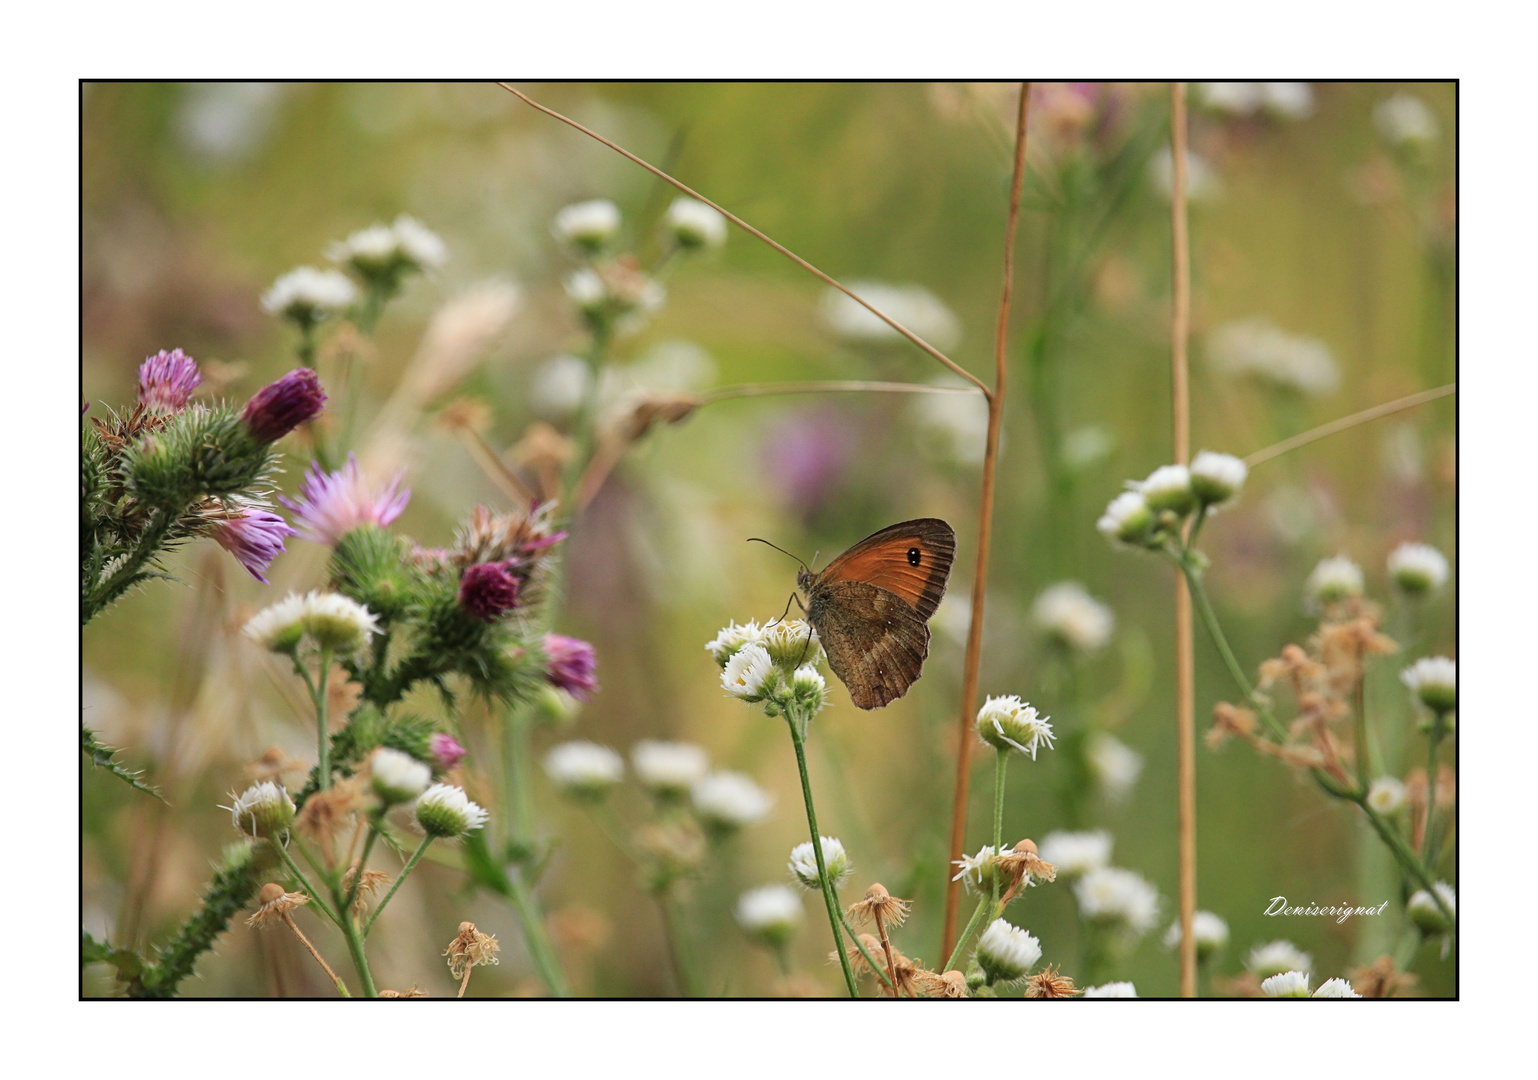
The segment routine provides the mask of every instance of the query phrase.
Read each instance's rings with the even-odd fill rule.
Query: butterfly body
[[[869,536],[832,561],[823,571],[814,573],[803,566],[798,575],[798,586],[806,595],[807,619],[818,633],[833,672],[845,683],[857,708],[877,709],[904,695],[920,675],[931,637],[926,623],[942,599],[955,553],[955,533],[943,519],[925,518],[896,524]]]

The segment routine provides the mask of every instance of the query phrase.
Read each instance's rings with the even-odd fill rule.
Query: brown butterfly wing
[[[815,584],[809,593],[808,616],[827,652],[830,667],[845,684],[856,707],[867,710],[882,707],[905,694],[918,677],[927,654],[930,635],[925,621],[907,600],[893,592],[867,582],[841,581]]]
[[[868,536],[835,559],[816,576],[813,587],[850,581],[867,583],[893,594],[912,606],[921,621],[927,621],[937,608],[944,594],[955,553],[955,533],[949,524],[941,519],[923,518],[896,524]]]

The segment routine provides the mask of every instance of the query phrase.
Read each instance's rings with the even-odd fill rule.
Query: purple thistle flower
[[[580,639],[558,634],[550,633],[544,637],[543,649],[547,659],[546,675],[552,685],[569,693],[578,700],[587,700],[598,688],[596,676],[596,652],[593,645]]]
[[[446,772],[450,770],[468,753],[467,749],[450,734],[438,732],[431,735],[429,742],[430,752],[439,771]]]
[[[258,581],[269,584],[264,573],[279,554],[285,551],[284,539],[295,532],[280,515],[260,505],[230,499],[233,508],[239,511],[238,515],[216,522],[211,537],[233,555],[240,564]]]
[[[194,360],[178,348],[168,352],[163,350],[145,360],[138,370],[138,386],[137,399],[139,403],[157,412],[175,412],[185,407],[202,379]]]
[[[462,573],[459,594],[459,605],[470,613],[488,622],[493,622],[518,605],[519,582],[502,563],[476,563]]]
[[[241,415],[254,437],[263,444],[275,442],[301,424],[319,415],[327,398],[315,372],[308,368],[298,368],[257,392],[247,403]]]
[[[314,542],[334,545],[348,532],[364,524],[388,525],[397,518],[409,502],[411,489],[400,489],[404,470],[376,491],[371,491],[364,479],[353,454],[349,453],[346,464],[339,470],[328,473],[313,461],[296,498],[280,497],[279,501],[296,515],[300,535]]]

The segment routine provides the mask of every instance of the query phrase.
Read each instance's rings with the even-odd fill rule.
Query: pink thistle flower
[[[552,685],[569,693],[578,700],[587,700],[598,688],[596,676],[596,651],[593,645],[580,639],[558,634],[550,633],[544,637],[543,648],[547,661],[546,675]]]
[[[278,555],[285,551],[285,538],[296,533],[280,515],[259,504],[233,499],[229,501],[236,514],[215,524],[210,536],[230,553],[257,580],[265,584],[269,583],[264,574]]]
[[[139,403],[156,412],[176,412],[185,407],[202,379],[194,360],[178,348],[168,352],[163,350],[143,362],[138,369],[138,384],[137,399]]]
[[[502,563],[477,563],[465,569],[461,577],[459,596],[460,606],[470,613],[488,622],[493,622],[518,605],[519,582]]]
[[[446,772],[450,770],[468,753],[467,749],[450,734],[437,732],[430,737],[429,744],[430,752],[439,771]]]
[[[328,473],[313,461],[295,498],[280,497],[279,501],[295,513],[300,528],[299,535],[311,541],[334,546],[345,534],[365,524],[387,526],[397,518],[409,502],[411,489],[400,489],[404,470],[377,490],[371,490],[364,479],[353,454],[349,453],[346,464],[339,470]]]
[[[327,398],[315,372],[308,368],[297,368],[257,392],[244,407],[241,416],[255,438],[262,443],[275,442],[301,424],[319,415]]]

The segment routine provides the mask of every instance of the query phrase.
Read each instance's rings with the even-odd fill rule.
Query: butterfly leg
[[[797,593],[792,592],[780,617],[770,621],[767,625],[772,626],[779,622],[783,621],[788,614],[790,605],[794,602],[804,613],[806,609],[801,602]]]

